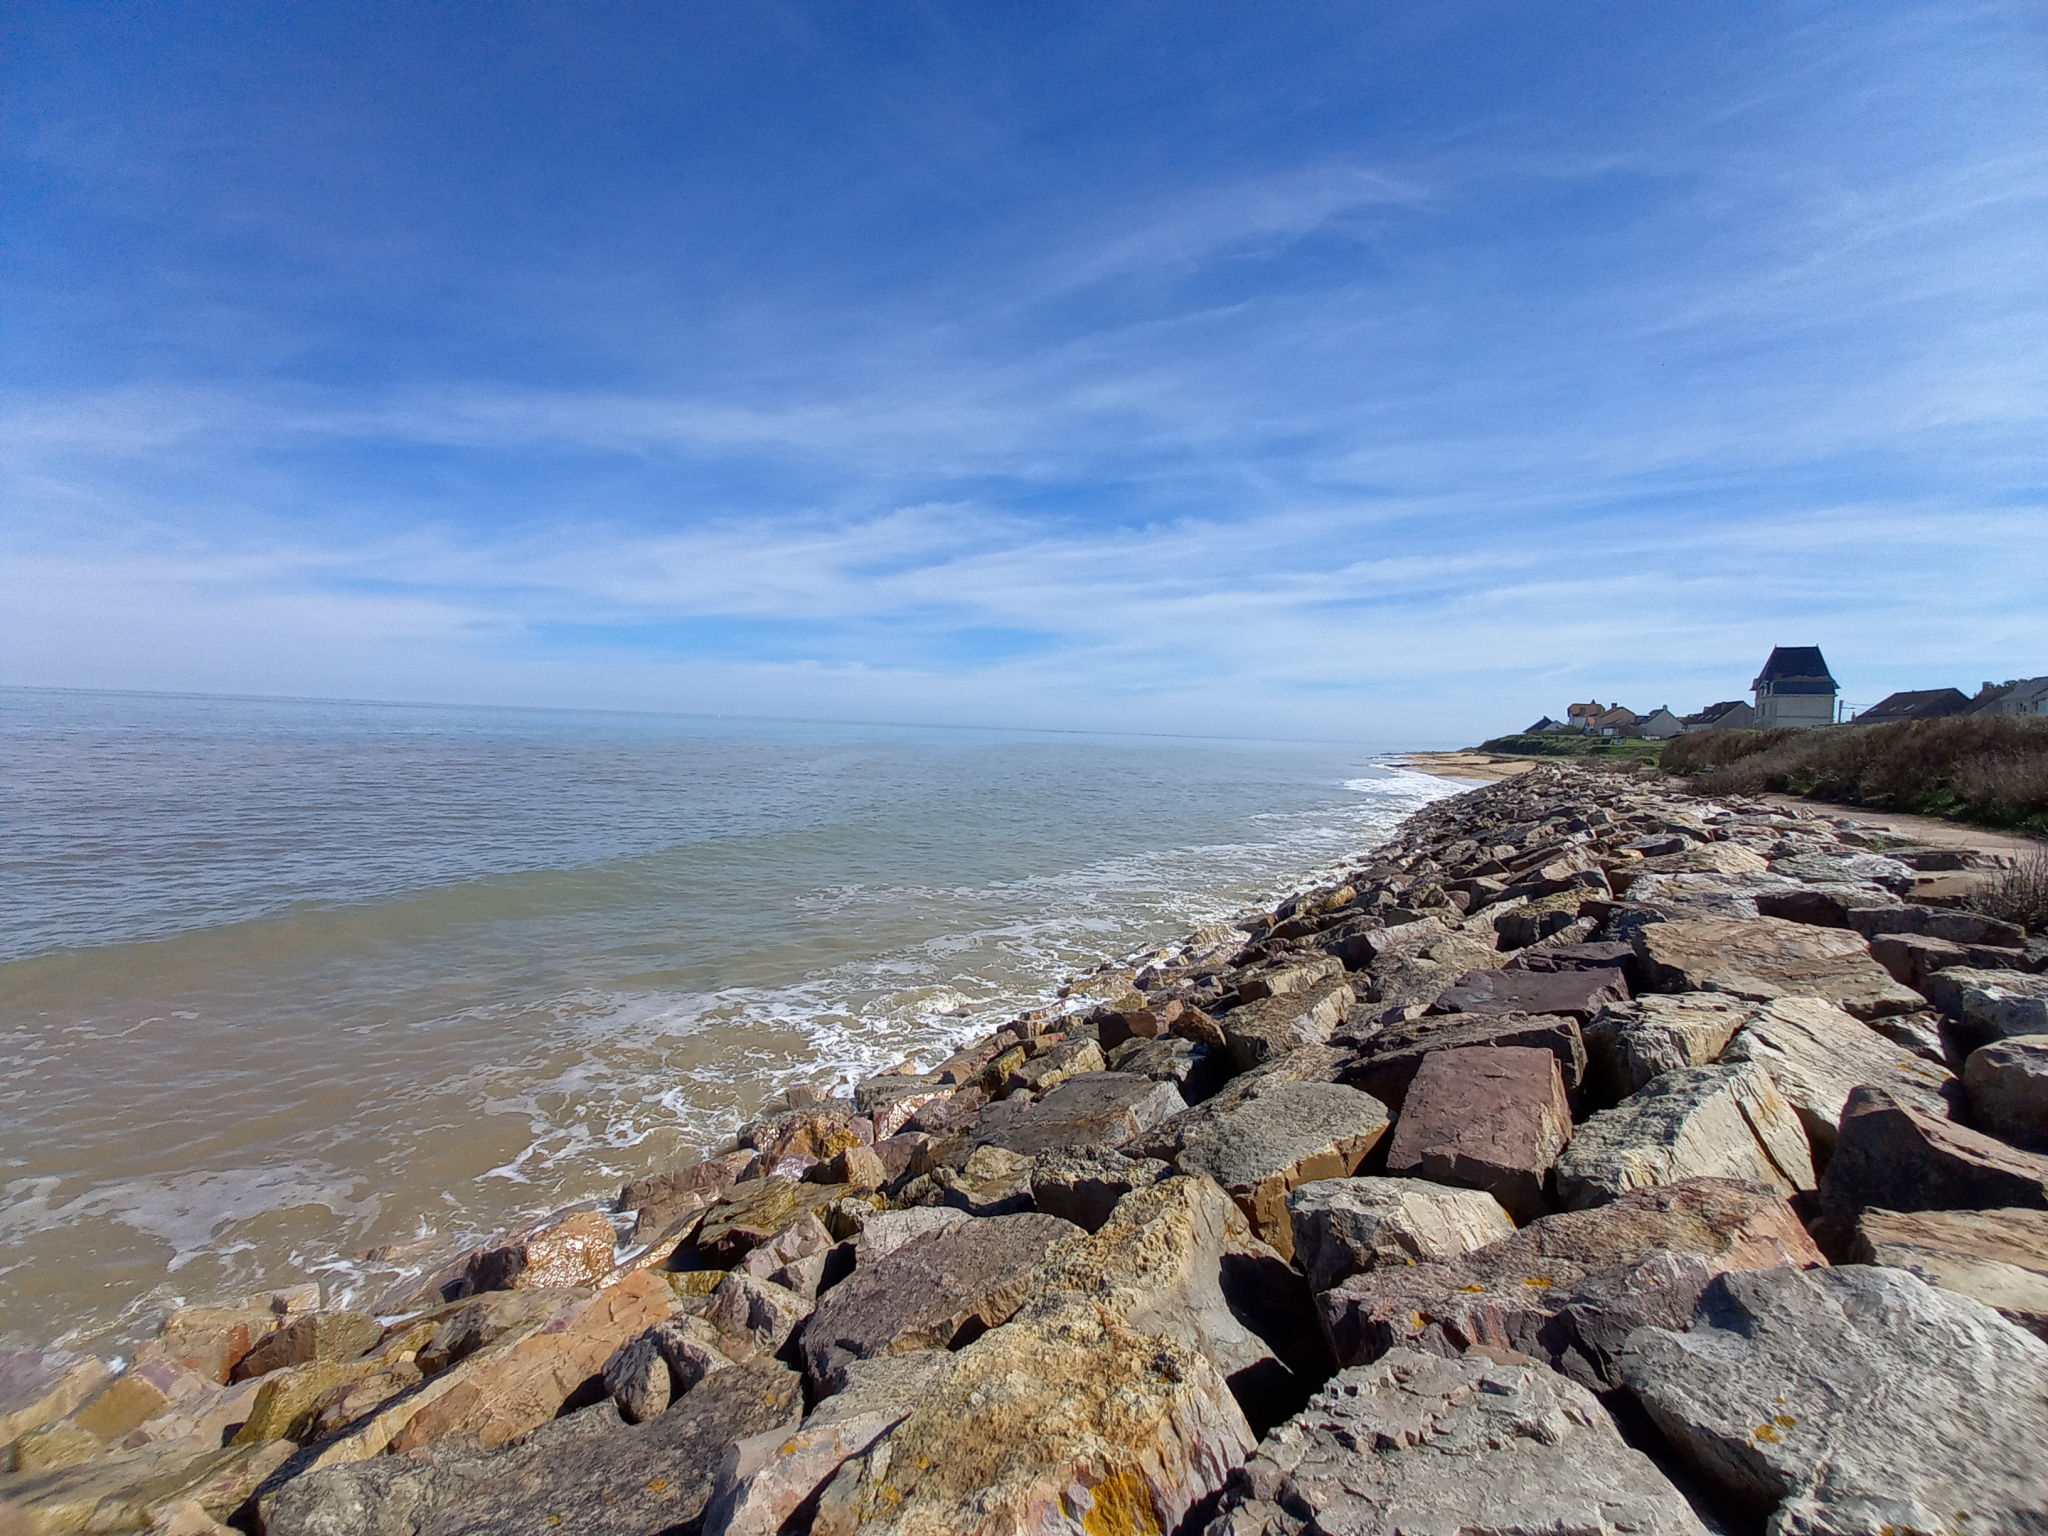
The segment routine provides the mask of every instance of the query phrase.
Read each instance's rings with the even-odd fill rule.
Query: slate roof
[[[1762,671],[1751,685],[1753,689],[1770,683],[1770,692],[1780,695],[1813,694],[1833,694],[1840,687],[1830,673],[1819,646],[1793,647],[1780,646],[1774,648]]]
[[[1890,721],[1940,718],[1967,712],[1971,701],[1956,688],[1929,690],[1896,692],[1856,717],[1858,723],[1879,723]]]

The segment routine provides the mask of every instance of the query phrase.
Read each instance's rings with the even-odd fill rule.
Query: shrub
[[[1692,775],[1695,787],[1708,794],[1751,794],[1770,789],[1850,804],[1949,817],[1997,825],[2048,830],[2048,720],[1992,716],[1767,732],[1721,731],[1688,734],[1671,743],[1661,760],[1667,771]]]
[[[1986,915],[2019,924],[2031,934],[2048,933],[2048,849],[2025,854],[2014,868],[1979,890],[1971,899],[1971,906]]]

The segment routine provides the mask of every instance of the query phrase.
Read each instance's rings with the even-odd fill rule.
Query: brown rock
[[[820,1212],[833,1201],[853,1192],[845,1185],[796,1182],[771,1178],[744,1181],[733,1186],[706,1214],[696,1236],[696,1246],[708,1267],[731,1268],[755,1247],[782,1232],[807,1215]]]
[[[1025,1155],[1076,1155],[1092,1151],[1120,1149],[1141,1133],[1184,1109],[1186,1103],[1173,1084],[1135,1075],[1102,1072],[1072,1078],[1045,1096],[1000,1119],[987,1111],[975,1134],[975,1141]]]
[[[1867,941],[1859,933],[1767,918],[1707,918],[1648,925],[1634,939],[1644,974],[1658,991],[1716,991],[1758,1002],[1793,996],[1818,997],[1864,1020],[1914,1011],[1924,1005],[1918,993],[1897,983],[1870,956]]]
[[[1582,970],[1548,971],[1529,969],[1468,970],[1434,1003],[1433,1012],[1462,1014],[1570,1016],[1582,1025],[1609,1004],[1628,1000],[1630,993],[1629,985],[1620,970],[1605,967]]]
[[[60,1420],[96,1395],[109,1380],[111,1369],[98,1358],[56,1351],[19,1348],[0,1350],[0,1447],[5,1447],[31,1431]]]
[[[1223,1017],[1221,1024],[1228,1052],[1241,1070],[1249,1070],[1301,1047],[1324,1044],[1356,998],[1351,985],[1342,979],[1332,978],[1319,981],[1303,990],[1285,992],[1239,1006]]]
[[[1545,1211],[1544,1180],[1571,1135],[1570,1108],[1556,1057],[1551,1051],[1526,1047],[1478,1047],[1435,1052],[1425,1059],[1413,1080],[1388,1153],[1387,1173],[1486,1190],[1521,1224]]]
[[[1722,1056],[1724,1063],[1750,1062],[1762,1068],[1799,1116],[1813,1149],[1816,1165],[1822,1168],[1833,1150],[1841,1117],[1852,1088],[1866,1084],[1881,1087],[1919,1109],[1946,1119],[1946,1094],[1954,1088],[1953,1073],[1901,1047],[1847,1013],[1815,998],[1786,998],[1755,1007]]]
[[[683,1219],[706,1208],[728,1190],[753,1159],[754,1153],[743,1150],[631,1181],[622,1187],[614,1209],[638,1211],[633,1240],[644,1243],[666,1232]]]
[[[741,1134],[741,1143],[770,1158],[801,1156],[823,1161],[853,1146],[871,1144],[874,1134],[871,1120],[842,1108],[809,1108],[796,1110],[750,1126]]]
[[[603,1284],[614,1270],[617,1237],[609,1219],[597,1211],[576,1212],[498,1246],[486,1248],[471,1257],[460,1294],[513,1289],[546,1289]]]
[[[381,1342],[384,1330],[374,1317],[355,1311],[332,1311],[304,1314],[289,1321],[284,1327],[266,1337],[240,1361],[235,1371],[236,1379],[247,1379],[280,1368],[317,1362],[328,1363],[355,1359],[370,1352]]]
[[[808,1377],[817,1391],[828,1393],[842,1383],[846,1362],[918,1349],[959,1347],[1009,1319],[1026,1295],[1036,1272],[1052,1244],[1081,1233],[1073,1224],[1035,1212],[968,1222],[917,1238],[872,1263],[862,1262],[851,1276],[826,1293],[804,1327],[800,1342]]]
[[[2048,1211],[2016,1209],[1900,1213],[1871,1208],[1860,1217],[1847,1257],[1853,1263],[1884,1265],[1909,1270],[1931,1285],[1970,1297],[1992,1307],[2014,1323],[2048,1342]]]
[[[167,1359],[218,1384],[228,1381],[239,1363],[286,1320],[267,1305],[260,1307],[213,1308],[209,1307],[180,1308],[167,1319],[161,1336],[137,1348],[136,1363],[151,1359]]]
[[[1988,1136],[1917,1111],[1881,1089],[1859,1086],[1851,1092],[1841,1120],[1836,1148],[1819,1186],[1820,1211],[1844,1241],[1863,1211],[1875,1207],[1898,1211],[1982,1209],[2001,1207],[2048,1209],[2048,1157],[2021,1151]]]
[[[1401,1111],[1415,1075],[1429,1055],[1445,1049],[1516,1046],[1544,1049],[1556,1056],[1568,1096],[1579,1089],[1588,1062],[1579,1024],[1572,1016],[1479,1015],[1430,1015],[1380,1031],[1366,1042],[1366,1054],[1343,1070],[1342,1081],[1377,1097],[1397,1116]]]
[[[1106,1053],[1133,1039],[1151,1040],[1169,1037],[1187,1009],[1180,1000],[1169,1000],[1148,1008],[1122,1011],[1110,1009],[1097,1010],[1100,1048]]]
[[[1101,1047],[1093,1039],[1072,1039],[1063,1041],[1029,1060],[1008,1074],[1003,1085],[1003,1098],[1022,1092],[1044,1094],[1075,1076],[1105,1071],[1106,1066]],[[933,1126],[925,1125],[918,1128],[932,1130]]]

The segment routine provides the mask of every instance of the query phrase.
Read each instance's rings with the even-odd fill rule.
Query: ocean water
[[[177,1298],[203,1301],[314,1274],[334,1299],[362,1303],[479,1237],[713,1145],[794,1082],[834,1083],[946,1049],[1054,996],[1065,975],[1179,936],[1367,848],[1412,809],[1464,786],[1385,766],[1369,747],[0,689],[0,1342],[121,1346]]]

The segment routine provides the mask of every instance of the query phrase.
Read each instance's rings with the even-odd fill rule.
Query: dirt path
[[[2043,841],[2020,834],[1908,814],[1896,814],[1793,796],[1768,793],[1758,797],[1785,808],[1802,808],[1854,819],[1857,825],[1868,830],[1892,831],[1934,846],[1964,848],[2015,855],[2039,852],[2048,847]]]

